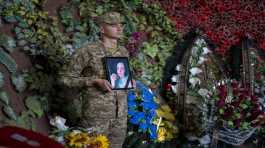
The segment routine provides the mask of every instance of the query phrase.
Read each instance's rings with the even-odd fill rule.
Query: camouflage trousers
[[[122,145],[126,137],[127,123],[127,93],[124,91],[115,91],[112,93],[106,93],[102,94],[102,92],[99,92],[95,90],[93,90],[89,91],[94,93],[85,94],[82,109],[83,110],[82,115],[81,122],[81,126],[89,128],[91,128],[98,134],[103,134],[107,136],[110,141],[110,148],[122,148]]]

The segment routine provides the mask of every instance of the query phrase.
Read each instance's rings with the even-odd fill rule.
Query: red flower
[[[217,103],[218,108],[223,108],[221,107],[225,106],[225,99],[220,99]]]
[[[171,90],[171,86],[173,85],[169,84],[166,84],[165,86],[165,90],[170,91]]]
[[[231,107],[228,107],[225,111],[223,116],[224,116],[225,119],[228,119],[232,116],[233,110]]]
[[[195,28],[200,28],[208,37],[213,42],[218,46],[217,50],[220,54],[224,55],[229,48],[233,45],[237,44],[241,38],[246,36],[246,34],[251,35],[253,39],[257,41],[259,45],[259,47],[265,50],[265,38],[264,33],[265,15],[264,10],[256,7],[261,5],[260,1],[222,1],[210,0],[206,2],[202,0],[191,1],[189,0],[181,0],[163,1],[159,1],[161,5],[165,10],[173,22],[178,22],[175,24],[177,31],[182,33],[186,33]],[[220,34],[220,31],[224,31],[226,34]],[[154,2],[154,0],[144,0],[150,2]],[[225,28],[225,30],[220,30],[220,28]],[[208,33],[211,32],[211,34]]]
[[[258,100],[257,96],[253,95],[251,95],[251,101],[256,102],[258,102]]]
[[[265,50],[265,40],[263,40],[259,43],[259,47],[264,50]]]
[[[239,101],[234,101],[230,104],[236,108],[237,106],[238,108],[241,102],[241,100],[237,100]]]

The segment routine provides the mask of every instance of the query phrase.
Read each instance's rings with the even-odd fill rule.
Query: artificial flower
[[[159,127],[158,131],[157,138],[159,142],[165,141],[166,137],[166,132],[167,134],[166,128],[162,127]]]
[[[170,84],[166,84],[165,86],[165,90],[169,91],[171,89],[172,85]]]
[[[68,128],[69,127],[65,125],[66,121],[67,120],[59,116],[56,116],[56,117],[50,120],[50,124],[54,126],[60,130],[67,130]]]
[[[107,137],[103,135],[99,135],[95,137],[91,143],[91,145],[96,147],[97,148],[109,148],[110,143]]]
[[[219,93],[219,100],[217,101],[217,105],[218,109],[219,119],[222,123],[230,128],[234,128],[241,129],[245,130],[251,128],[255,125],[251,125],[251,122],[257,118],[262,112],[260,105],[256,96],[252,95],[250,92],[250,90],[244,87],[237,82],[233,82],[230,84],[229,82],[227,87],[223,84],[218,87]],[[227,89],[234,89],[231,91],[227,91]]]
[[[207,62],[207,59],[203,57],[199,57],[198,65],[199,64],[201,64],[205,62],[206,60]]]
[[[165,111],[160,108],[156,110],[157,115],[160,117],[162,117],[170,121],[175,121],[175,117],[171,112]]]
[[[174,75],[171,77],[171,81],[174,82],[178,82],[179,78],[178,79],[178,75]]]
[[[142,91],[141,96],[143,101],[153,101],[151,100],[155,97],[154,96],[150,89],[142,89]]]
[[[204,88],[200,88],[202,89],[199,89],[198,93],[203,97],[208,97],[209,95],[210,93],[211,95],[210,91]]]
[[[172,85],[171,88],[172,92],[176,94],[177,92],[177,86],[176,85]]]
[[[136,97],[133,91],[129,91],[128,94],[127,99],[128,97],[128,101],[133,101],[137,98]]]
[[[181,71],[181,66],[182,65],[178,64],[175,69],[177,71]]]
[[[133,108],[135,108],[137,105],[135,101],[128,101],[128,107]]]
[[[131,117],[130,122],[134,124],[139,124],[141,120],[143,120],[145,116],[144,112],[135,112],[135,114]]]
[[[207,47],[203,47],[203,51],[202,55],[205,55],[211,52]]]
[[[150,131],[149,132],[150,139],[157,139],[157,126],[152,124],[152,125],[149,126]]]
[[[189,70],[192,76],[194,76],[202,72],[202,70],[201,69],[197,67],[194,67]]]
[[[87,133],[83,133],[71,132],[70,134],[66,135],[65,140],[66,138],[66,144],[70,146],[71,147],[82,148],[89,144],[90,140],[91,140]]]
[[[189,79],[189,83],[191,83],[192,87],[195,87],[196,85],[201,83],[200,79],[196,77],[193,77]]]
[[[159,103],[161,103],[161,100],[157,99],[151,90],[147,87],[138,81],[136,82],[137,86],[133,93],[129,93],[136,96],[132,97],[134,96],[129,96],[127,97],[136,98],[132,102],[128,100],[128,107],[129,123],[134,124],[132,125],[137,125],[138,129],[138,132],[145,133],[148,135],[150,140],[159,141],[157,136],[158,132],[158,127],[168,125],[163,122],[170,122],[175,121],[175,117],[174,116],[171,112],[171,110],[168,105],[162,105],[160,108]],[[178,128],[174,128],[173,123],[171,127],[167,126],[163,128],[165,128],[173,131]],[[173,136],[173,134],[171,134],[170,138],[169,138],[165,137],[164,139],[169,141],[172,136],[173,138],[176,133],[175,131]],[[166,121],[161,122],[162,118]],[[160,138],[161,141],[163,138]]]
[[[145,132],[148,128],[148,124],[146,120],[144,120],[144,121],[140,123],[139,128],[142,132]]]
[[[152,101],[148,102],[144,102],[140,103],[140,107],[141,106],[146,110],[153,110],[158,108],[156,107],[158,107],[156,103]]]

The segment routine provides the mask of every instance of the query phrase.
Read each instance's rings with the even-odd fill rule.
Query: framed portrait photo
[[[131,70],[130,70],[128,58],[126,57],[105,57],[105,65],[107,77],[111,85],[113,90],[132,89],[133,87]]]

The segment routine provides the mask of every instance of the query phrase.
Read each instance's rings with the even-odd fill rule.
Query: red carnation
[[[166,84],[165,87],[166,90],[169,91],[171,90],[171,86],[173,85],[169,84]]]

